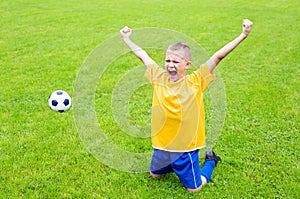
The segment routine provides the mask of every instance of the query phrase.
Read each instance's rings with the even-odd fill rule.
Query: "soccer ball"
[[[55,111],[62,112],[64,112],[70,109],[71,105],[71,98],[69,94],[65,91],[61,90],[56,90],[58,91],[54,91],[50,96],[48,100],[48,103],[51,109]]]

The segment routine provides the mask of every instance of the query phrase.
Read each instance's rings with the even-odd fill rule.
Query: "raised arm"
[[[130,37],[132,32],[132,30],[126,26],[124,28],[120,30],[120,34],[122,38],[125,43],[131,50],[143,63],[147,68],[148,64],[152,62],[152,60],[146,52],[147,51],[145,51],[137,45],[131,41]]]
[[[207,62],[208,67],[211,72],[213,71],[220,61],[224,58],[233,50],[247,37],[250,32],[252,28],[252,24],[253,24],[250,20],[246,19],[244,19],[243,22],[243,30],[241,34],[236,38],[227,44],[215,53]]]

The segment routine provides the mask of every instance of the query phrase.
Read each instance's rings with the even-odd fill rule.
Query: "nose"
[[[175,67],[175,63],[171,61],[166,64],[170,67]]]

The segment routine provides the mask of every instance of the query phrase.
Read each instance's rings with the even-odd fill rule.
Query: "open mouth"
[[[169,75],[171,75],[173,77],[177,75],[177,71],[175,70],[168,70]]]

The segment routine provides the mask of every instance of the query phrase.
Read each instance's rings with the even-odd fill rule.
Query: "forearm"
[[[209,66],[209,70],[211,71],[215,70],[214,69],[220,61],[224,58],[240,44],[247,36],[243,33],[240,34],[240,35],[230,42],[223,47],[219,50],[212,56],[210,61],[212,62]]]
[[[251,31],[253,23],[249,20],[248,19],[244,19],[243,22],[243,30],[241,34],[233,40],[227,44],[215,53],[207,62],[208,67],[211,72],[214,70],[214,69],[223,58],[225,57],[233,50],[248,36]]]
[[[241,33],[239,36],[227,44],[219,50],[212,56],[214,56],[221,61],[224,57],[225,57],[241,43],[246,37],[247,36],[243,34],[245,33]]]
[[[135,55],[137,57],[147,66],[151,60],[151,59],[147,53],[146,51],[145,51],[140,47],[130,40],[130,38],[123,38],[123,40],[125,43],[131,50]]]

